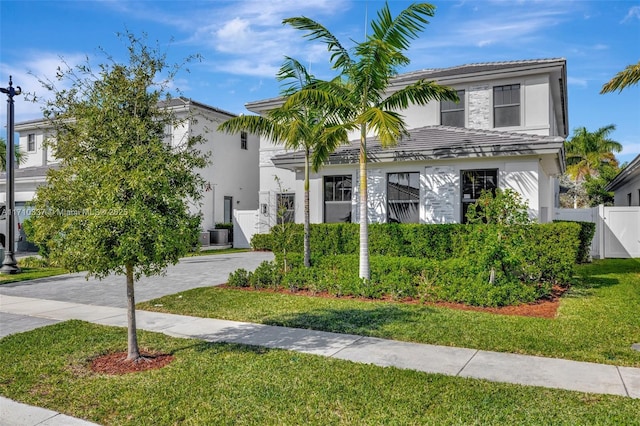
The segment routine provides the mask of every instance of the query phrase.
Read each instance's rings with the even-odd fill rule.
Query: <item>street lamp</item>
[[[8,88],[0,88],[0,92],[7,94],[7,132],[8,134],[6,148],[6,200],[5,213],[7,218],[6,223],[5,255],[3,263],[0,269],[0,273],[5,274],[13,274],[21,272],[14,257],[15,239],[14,220],[15,211],[14,188],[14,165],[15,161],[14,156],[14,104],[13,97],[21,94],[21,89],[18,85],[15,89],[12,82],[12,78],[10,75]]]

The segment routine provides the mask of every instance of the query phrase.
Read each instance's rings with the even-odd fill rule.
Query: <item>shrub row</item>
[[[533,262],[541,258],[562,263],[557,268],[564,269],[571,255],[570,263],[587,260],[593,233],[593,224],[582,222],[559,222],[551,224],[513,225],[473,225],[451,224],[435,225],[413,224],[371,224],[369,228],[369,243],[370,255],[374,256],[379,255],[424,258],[435,260],[443,260],[475,254],[469,252],[471,247],[478,252],[490,242],[485,238],[489,235],[499,235],[509,243],[501,247],[517,247],[521,253]],[[357,254],[359,246],[359,231],[358,224],[311,224],[311,250],[313,255],[326,256],[345,254]],[[256,234],[252,240],[252,247],[257,250],[271,250],[275,253],[301,253],[303,249],[303,227],[299,224],[289,224],[285,227],[273,228],[271,234]]]
[[[363,280],[358,277],[358,255],[337,255],[318,259],[311,268],[295,267],[286,272],[280,259],[273,262],[263,262],[253,273],[242,269],[230,274],[229,285],[238,287],[269,288],[282,288],[294,291],[304,290],[319,293],[325,292],[337,296],[352,296],[376,299],[388,297],[397,300],[408,298],[418,299],[422,301],[444,301],[457,302],[480,306],[501,306],[533,301],[549,295],[551,290],[550,283],[521,282],[498,272],[493,283],[489,282],[489,271],[482,271],[474,263],[464,259],[455,259],[440,261],[403,257],[375,256],[370,258],[371,280]]]
[[[549,224],[521,225],[418,225],[384,224],[371,226],[370,245],[371,281],[365,282],[358,278],[357,225],[312,225],[312,268],[302,268],[302,233],[300,225],[292,225],[284,231],[280,229],[269,235],[271,246],[276,255],[276,262],[263,264],[253,273],[244,272],[236,277],[230,277],[230,285],[251,286],[256,288],[279,287],[375,298],[384,297],[400,298],[405,297],[466,303],[471,305],[496,306],[532,301],[549,295],[554,284],[570,282],[574,265],[579,255],[580,237],[586,227],[576,223],[564,222]]]

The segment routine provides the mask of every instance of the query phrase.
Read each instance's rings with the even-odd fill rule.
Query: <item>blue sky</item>
[[[204,60],[190,66],[190,73],[181,73],[174,83],[186,97],[236,113],[246,113],[244,103],[278,95],[280,88],[274,76],[285,54],[307,64],[318,77],[331,77],[324,47],[303,41],[300,33],[281,25],[282,18],[304,15],[321,22],[344,42],[363,39],[366,20],[373,18],[383,2],[370,0],[196,1],[66,1],[0,0],[0,86],[7,87],[9,74],[26,91],[44,94],[35,77],[53,77],[61,57],[70,64],[80,63],[87,55],[97,63],[105,62],[97,47],[101,47],[118,59],[127,53],[115,33],[127,30],[135,34],[147,33],[150,44],[161,43],[172,62],[179,62],[188,55],[201,54]],[[478,1],[434,1],[437,10],[429,25],[408,52],[412,62],[403,72],[481,62],[558,57],[567,58],[570,129],[585,125],[591,131],[611,123],[618,127],[612,137],[624,145],[624,151],[617,158],[628,162],[640,153],[640,85],[619,93],[599,95],[600,87],[621,69],[640,60],[640,1]],[[17,97],[16,102],[16,122],[41,117],[40,107]],[[411,2],[390,1],[391,10],[397,13]],[[6,123],[6,109],[3,101],[0,110],[0,123]]]

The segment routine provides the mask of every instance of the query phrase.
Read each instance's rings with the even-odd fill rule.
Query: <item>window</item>
[[[457,94],[460,100],[458,103],[451,101],[441,101],[441,125],[457,127],[465,127],[465,90],[458,90]]]
[[[342,176],[328,176],[324,177],[324,223],[347,222],[351,222],[351,208],[352,186],[352,178],[349,174]]]
[[[627,196],[627,204],[628,206],[632,206],[632,193],[628,193]]]
[[[224,223],[232,223],[233,205],[233,198],[229,196],[225,196],[224,199],[224,217],[223,219]]]
[[[248,136],[247,132],[242,131],[240,135],[241,137],[241,149],[246,150],[248,149],[247,144]]]
[[[514,84],[512,85],[498,86],[494,87],[494,127],[520,126],[520,84]]]
[[[405,173],[389,173],[387,176],[387,222],[404,223],[419,223],[419,172],[407,172]]]
[[[295,223],[295,194],[287,193],[277,194],[277,223]]]
[[[37,149],[36,148],[35,134],[31,133],[33,134],[28,134],[27,139],[27,151],[29,152],[33,152]]]
[[[497,187],[497,170],[463,170],[461,179],[462,183],[461,199],[462,209],[462,223],[466,223],[466,215],[469,205],[475,203],[480,196],[483,190],[491,190],[493,193]]]

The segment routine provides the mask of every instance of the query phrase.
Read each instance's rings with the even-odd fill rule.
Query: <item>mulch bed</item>
[[[498,307],[482,307],[466,305],[461,303],[445,302],[423,302],[419,300],[410,298],[399,300],[394,300],[390,298],[378,299],[374,299],[350,296],[335,296],[325,292],[321,293],[302,290],[292,291],[288,289],[260,289],[232,287],[225,284],[217,287],[239,290],[264,292],[327,298],[334,299],[349,299],[369,302],[382,301],[407,304],[424,304],[430,306],[444,307],[454,309],[484,312],[502,315],[510,315],[530,317],[549,318],[555,318],[559,305],[560,297],[569,288],[558,286],[554,286],[550,299],[542,299],[532,303],[519,305]]]
[[[175,360],[173,355],[157,353],[158,354],[141,353],[143,358],[136,361],[131,361],[127,360],[127,351],[106,354],[92,360],[90,364],[90,368],[93,372],[111,375],[119,375],[162,368]]]

